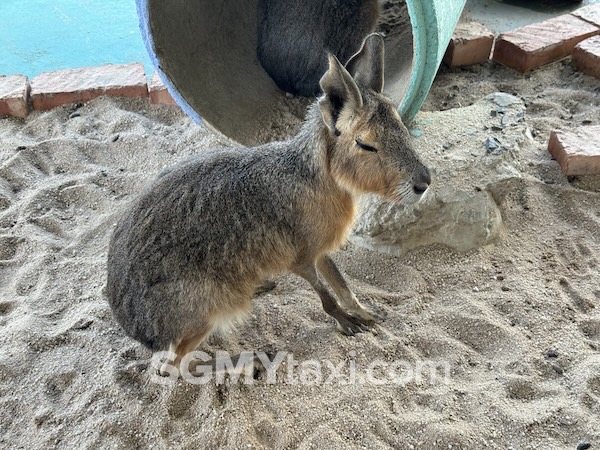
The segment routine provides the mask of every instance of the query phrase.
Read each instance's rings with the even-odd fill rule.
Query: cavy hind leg
[[[254,297],[257,297],[262,295],[271,291],[277,287],[277,283],[270,279],[266,279],[268,280],[264,280],[255,290],[254,293]]]
[[[170,366],[175,366],[179,371],[182,358],[189,353],[193,351],[204,341],[208,338],[212,331],[212,327],[207,324],[201,324],[195,331],[180,339],[176,342],[170,343],[169,351],[177,355],[174,362],[166,361],[159,370],[159,374],[163,376],[169,376],[170,372]]]
[[[368,324],[366,320],[358,316],[350,314],[342,309],[324,284],[319,278],[316,268],[314,264],[305,264],[293,267],[293,272],[307,280],[318,294],[322,302],[324,311],[336,320],[338,330],[344,334],[351,336],[358,333],[369,331]]]
[[[380,315],[361,304],[354,293],[352,292],[342,274],[337,267],[332,259],[327,254],[317,260],[317,268],[319,272],[325,279],[335,292],[341,303],[342,307],[352,314],[361,318],[367,323],[371,324],[378,320],[383,319]]]

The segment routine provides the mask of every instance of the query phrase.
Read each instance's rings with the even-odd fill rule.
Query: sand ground
[[[386,319],[372,332],[349,338],[336,332],[332,320],[322,311],[317,296],[304,281],[288,274],[277,279],[277,287],[255,299],[251,318],[236,331],[203,346],[206,352],[256,350],[291,352],[298,365],[285,364],[276,383],[194,385],[182,381],[166,386],[151,382],[150,352],[126,336],[116,323],[103,295],[107,245],[114,223],[140,187],[164,167],[221,142],[220,138],[171,107],[152,107],[141,101],[101,98],[79,108],[66,107],[43,113],[35,112],[25,121],[0,119],[0,448],[272,448],[575,449],[581,441],[600,447],[600,181],[597,176],[566,180],[545,150],[550,129],[600,123],[600,90],[597,80],[577,74],[565,60],[524,76],[491,63],[461,70],[442,69],[423,109],[432,111],[469,105],[490,92],[503,91],[524,98],[533,140],[520,155],[525,176],[501,204],[504,229],[496,242],[465,254],[439,246],[419,248],[400,258],[347,245],[335,257],[360,299],[385,311]],[[364,381],[366,368],[377,359],[388,365],[402,360],[405,373],[421,361],[444,361],[449,369],[448,380],[406,378],[406,384],[365,382],[300,385],[285,377],[288,369],[297,376],[309,359],[340,364],[345,375],[353,364]],[[460,124],[450,124],[439,133],[461,133]]]

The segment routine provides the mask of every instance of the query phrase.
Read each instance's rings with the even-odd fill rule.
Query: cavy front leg
[[[368,323],[365,319],[348,313],[339,307],[335,299],[330,293],[324,283],[320,280],[314,263],[294,267],[292,271],[307,280],[318,294],[322,302],[324,311],[336,320],[338,330],[344,334],[351,336],[358,333],[369,331]]]
[[[355,294],[352,292],[342,274],[339,270],[330,256],[325,255],[317,260],[317,267],[319,272],[325,279],[332,288],[341,302],[342,306],[353,315],[359,317],[364,321],[369,324],[382,319],[382,317],[359,302]]]

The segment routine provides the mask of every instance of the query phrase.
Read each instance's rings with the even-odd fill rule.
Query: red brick
[[[565,175],[583,175],[600,174],[600,125],[580,127],[573,131],[552,131],[550,137],[548,145],[548,149],[551,154],[559,163]]]
[[[143,65],[139,63],[123,65],[108,65],[75,69],[69,69],[43,73],[33,78],[31,82],[31,95],[34,109],[41,110],[46,110],[62,105],[72,103],[85,102],[102,95],[133,97],[148,97],[147,83]]]
[[[589,37],[600,34],[600,28],[570,14],[566,14],[543,22],[529,25],[500,35],[496,41],[493,56],[493,60],[522,72],[526,72],[532,69],[568,56],[577,43]]]
[[[600,27],[600,3],[596,3],[591,5],[580,8],[572,12],[571,14],[590,23]]]
[[[157,72],[154,72],[149,86],[149,91],[150,99],[151,103],[156,104],[168,104],[175,105],[176,103],[167,89],[160,78]]]
[[[27,77],[20,75],[13,75],[11,76],[0,76],[0,116],[13,116],[22,118],[26,118],[29,111],[28,102],[30,86]]]
[[[585,40],[578,44],[573,51],[572,56],[573,62],[577,70],[600,79],[600,36],[596,36]]]
[[[481,64],[489,60],[494,39],[494,34],[482,25],[476,22],[458,23],[444,57],[444,62],[448,65],[452,67],[477,64]]]

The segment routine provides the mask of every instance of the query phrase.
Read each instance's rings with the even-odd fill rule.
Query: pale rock
[[[423,161],[431,170],[433,182],[421,203],[409,206],[394,205],[378,197],[369,195],[364,197],[351,241],[360,246],[397,255],[401,255],[414,248],[434,244],[442,244],[459,251],[467,251],[490,243],[497,237],[502,226],[502,216],[499,204],[522,177],[518,157],[527,127],[524,117],[525,107],[521,99],[504,93],[491,94],[469,107],[437,112],[420,112],[413,125],[423,131],[422,137],[413,139],[414,146]],[[507,150],[499,154],[486,154],[485,141],[488,136],[495,136]],[[500,105],[503,111],[497,115],[509,118],[510,125],[500,131],[491,131],[500,118],[491,116],[490,111],[497,110]],[[463,132],[466,128],[477,130],[473,136],[466,136]],[[449,147],[442,146],[449,141],[453,144]]]

